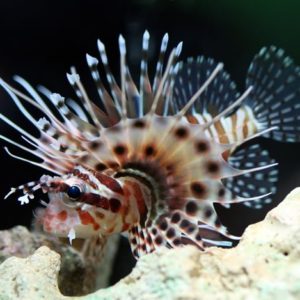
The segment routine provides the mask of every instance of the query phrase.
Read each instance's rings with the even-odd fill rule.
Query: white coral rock
[[[180,249],[161,251],[142,257],[138,262],[131,274],[112,287],[100,290],[92,294],[74,298],[79,300],[116,299],[224,299],[263,299],[300,299],[300,187],[291,192],[283,202],[270,212],[262,222],[249,226],[238,246],[231,249],[210,248],[207,252],[201,252],[191,246]],[[9,258],[0,267],[0,295],[3,295],[3,299],[44,299],[69,299],[59,293],[56,282],[56,278],[59,266],[59,257],[53,252],[42,246],[33,256],[26,259]]]

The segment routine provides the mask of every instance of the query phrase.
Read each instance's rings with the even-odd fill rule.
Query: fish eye
[[[67,195],[73,200],[74,200],[78,199],[81,195],[82,193],[81,188],[76,185],[72,185],[74,186],[70,186],[67,191]]]

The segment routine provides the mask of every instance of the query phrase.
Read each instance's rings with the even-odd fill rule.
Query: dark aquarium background
[[[113,73],[119,75],[118,34],[122,33],[127,40],[128,54],[128,61],[132,68],[133,78],[138,79],[141,54],[141,41],[144,30],[148,29],[151,36],[149,66],[151,75],[153,75],[161,39],[164,33],[168,31],[170,38],[169,46],[175,46],[178,42],[183,41],[182,59],[192,56],[205,55],[225,63],[225,68],[236,82],[240,91],[243,91],[247,69],[253,57],[262,46],[275,45],[284,49],[300,66],[300,2],[296,0],[255,0],[239,1],[231,0],[221,1],[179,0],[167,1],[159,0],[103,1],[81,0],[64,1],[12,0],[0,2],[0,77],[17,87],[12,78],[15,73],[25,78],[34,86],[41,84],[66,97],[75,97],[74,92],[67,82],[65,74],[69,71],[70,66],[75,65],[92,98],[97,95],[85,61],[85,52],[97,57],[97,37],[105,43]],[[221,211],[221,217],[234,233],[241,233],[248,224],[261,220],[269,209],[279,203],[288,192],[300,185],[300,144],[286,144],[260,139],[262,145],[279,164],[279,185],[272,204],[264,210],[256,211],[239,206],[229,211]],[[39,198],[28,205],[22,207],[17,203],[15,194],[6,200],[1,200],[11,187],[37,179],[45,172],[8,156],[1,147],[0,152],[0,229],[6,229],[18,224],[29,226]],[[34,134],[35,131],[19,112],[7,94],[0,88],[0,112]],[[118,270],[126,260],[131,260],[127,243],[123,239],[121,253],[126,256],[119,256]],[[0,123],[0,133],[21,142],[17,134],[4,123]],[[13,153],[23,153],[9,146]],[[6,146],[2,141],[1,146]]]

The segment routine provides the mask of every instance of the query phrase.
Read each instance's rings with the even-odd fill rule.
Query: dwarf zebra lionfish
[[[256,145],[249,146],[240,150],[239,145],[258,136],[268,137],[279,141],[294,142],[299,141],[300,119],[300,103],[298,99],[300,87],[299,70],[290,58],[284,55],[284,51],[273,46],[261,50],[254,58],[248,70],[245,93],[240,94],[227,72],[223,70],[223,64],[202,56],[182,62],[177,61],[183,44],[181,43],[171,51],[165,65],[164,60],[168,42],[168,34],[163,36],[153,83],[149,81],[147,57],[150,36],[146,30],[142,40],[141,69],[139,88],[134,84],[126,60],[126,47],[124,38],[119,36],[120,62],[120,84],[118,84],[110,69],[104,44],[98,39],[98,48],[107,83],[103,83],[98,70],[99,59],[86,54],[87,62],[100,99],[99,105],[90,99],[74,67],[67,78],[80,101],[76,102],[41,87],[38,94],[21,76],[14,79],[28,92],[23,93],[1,80],[0,84],[10,96],[20,111],[40,131],[40,137],[35,137],[1,114],[0,119],[19,132],[28,146],[22,145],[2,135],[1,139],[39,158],[40,162],[17,156],[4,147],[10,156],[43,168],[55,176],[44,175],[38,180],[11,189],[7,196],[18,191],[24,191],[18,199],[22,204],[28,203],[34,196],[34,192],[40,189],[50,197],[42,218],[44,231],[72,239],[127,232],[133,254],[136,258],[162,247],[171,248],[191,244],[203,250],[208,246],[230,246],[237,236],[231,235],[221,222],[214,207],[214,202],[229,208],[233,203],[242,203],[257,210],[271,201],[270,194],[274,192],[277,179],[276,165],[267,152]],[[38,120],[25,108],[20,99],[30,104],[42,113],[43,117]]]

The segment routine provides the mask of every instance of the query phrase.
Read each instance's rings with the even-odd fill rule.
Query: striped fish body
[[[100,107],[91,101],[75,69],[71,67],[71,73],[66,75],[80,102],[69,100],[44,88],[38,94],[23,78],[15,77],[16,81],[27,90],[29,95],[22,93],[1,80],[0,84],[8,93],[21,112],[40,132],[40,138],[25,131],[5,116],[0,115],[0,119],[18,131],[29,145],[22,145],[2,135],[1,139],[43,160],[39,162],[14,155],[6,148],[11,156],[41,167],[55,176],[44,175],[40,179],[12,189],[7,196],[18,191],[24,191],[19,200],[23,205],[34,198],[34,192],[39,189],[48,194],[49,198],[42,219],[44,230],[52,234],[69,237],[70,241],[77,237],[84,238],[121,232],[128,232],[133,254],[138,257],[161,247],[171,248],[191,244],[202,250],[211,245],[230,246],[233,239],[240,238],[230,234],[220,220],[214,207],[215,202],[227,208],[236,203],[242,203],[252,208],[260,208],[271,201],[270,194],[274,192],[277,176],[274,162],[258,144],[239,149],[241,144],[259,135],[290,142],[298,141],[300,125],[297,113],[300,108],[297,97],[300,81],[297,67],[275,47],[265,48],[255,57],[248,71],[245,91],[241,96],[222,64],[203,57],[182,62],[177,62],[182,46],[181,42],[171,53],[164,69],[163,64],[169,35],[163,37],[153,85],[149,82],[147,60],[150,35],[146,32],[143,38],[140,85],[138,89],[132,79],[126,61],[126,46],[123,37],[119,37],[121,78],[119,86],[110,70],[104,45],[98,40],[98,48],[110,91],[106,90],[97,67],[99,60],[87,54],[87,61],[101,101]],[[37,121],[25,107],[20,99],[29,103],[45,116]],[[41,94],[47,97],[57,112],[53,113]]]
[[[259,132],[261,127],[259,123],[256,119],[251,108],[247,106],[243,106],[231,115],[227,117],[223,117],[212,125],[210,127],[206,132],[207,136],[212,138],[222,144],[241,144],[246,140],[250,138],[255,134]],[[206,112],[205,114],[200,114],[196,113],[192,115],[188,115],[187,118],[188,121],[193,124],[205,124],[213,119],[212,115]]]

